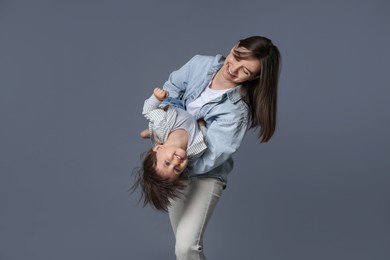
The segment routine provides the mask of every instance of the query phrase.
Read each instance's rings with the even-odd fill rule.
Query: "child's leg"
[[[149,129],[144,129],[144,130],[140,132],[140,136],[143,138],[150,138],[150,133]]]

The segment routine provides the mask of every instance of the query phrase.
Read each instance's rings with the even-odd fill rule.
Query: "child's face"
[[[159,174],[161,174],[161,177],[168,179],[173,180],[179,177],[179,176],[184,170],[188,164],[187,153],[186,151],[178,147],[174,146],[157,145],[153,149],[156,153],[157,162],[156,165],[156,169]]]

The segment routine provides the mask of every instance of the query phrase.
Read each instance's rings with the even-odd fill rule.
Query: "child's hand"
[[[169,92],[165,90],[159,88],[155,88],[153,92],[154,96],[160,101],[162,101],[169,96]]]

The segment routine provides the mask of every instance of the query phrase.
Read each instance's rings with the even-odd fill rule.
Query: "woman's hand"
[[[160,88],[155,88],[153,92],[154,96],[160,101],[162,101],[169,96],[169,92]]]

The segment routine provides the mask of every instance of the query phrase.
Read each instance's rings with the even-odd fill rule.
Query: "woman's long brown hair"
[[[281,61],[281,56],[277,47],[268,38],[260,36],[254,36],[241,40],[240,40],[237,47],[244,47],[250,51],[250,58],[255,58],[260,60],[261,64],[260,75],[253,80],[243,83],[242,87],[243,93],[243,99],[249,106],[251,113],[251,123],[250,128],[259,128],[258,137],[261,143],[269,141],[275,131],[276,125],[277,103],[277,92]],[[240,56],[240,52],[235,51],[236,55]]]

